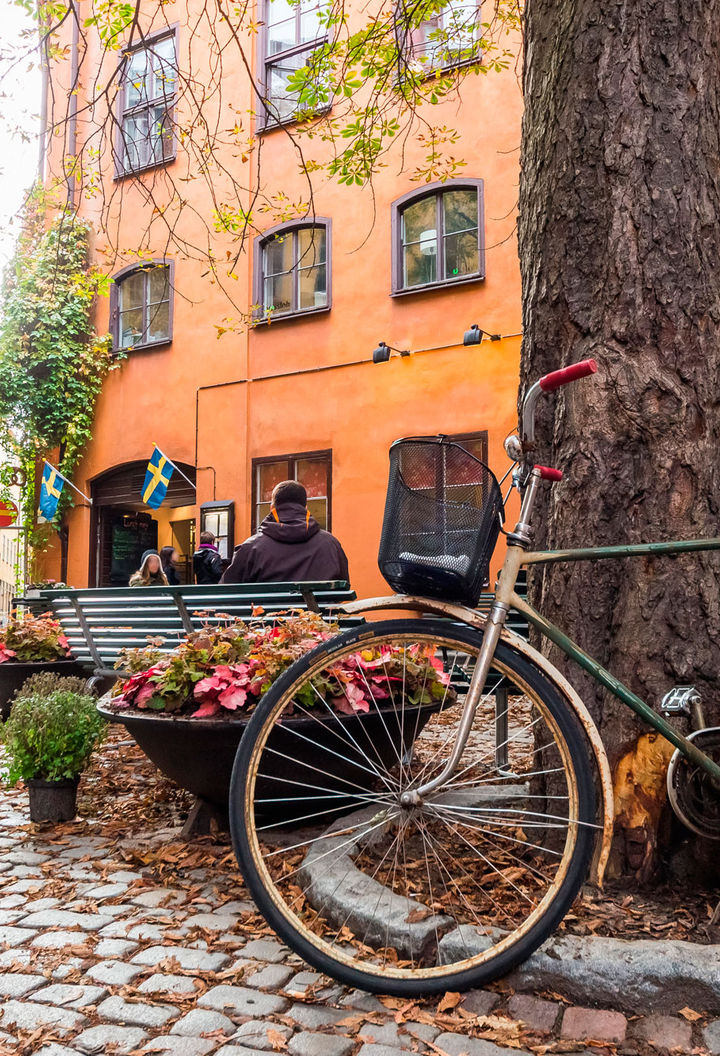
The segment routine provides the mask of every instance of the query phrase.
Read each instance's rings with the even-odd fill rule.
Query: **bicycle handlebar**
[[[540,389],[544,392],[551,392],[564,385],[591,375],[597,372],[597,362],[593,359],[587,359],[549,373],[539,379]]]

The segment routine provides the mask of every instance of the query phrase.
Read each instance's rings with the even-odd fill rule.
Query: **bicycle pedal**
[[[692,712],[692,706],[701,704],[701,697],[695,686],[675,686],[662,697],[660,712],[667,716],[680,714],[690,716]]]

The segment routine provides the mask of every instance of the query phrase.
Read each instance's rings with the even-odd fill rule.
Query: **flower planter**
[[[103,698],[97,708],[108,720],[123,723],[139,746],[161,771],[181,786],[199,797],[227,808],[232,768],[237,748],[248,720],[220,718],[198,719],[115,710]],[[271,782],[258,781],[257,797],[285,797],[285,802],[277,808],[288,821],[292,820],[292,798],[301,796],[309,771],[296,761],[301,754],[300,746],[306,745],[304,757],[309,764],[317,760],[318,746],[337,747],[337,737],[332,730],[336,717],[321,723],[313,718],[300,717],[286,719],[276,727],[269,742],[277,752],[277,772]],[[388,710],[381,715],[378,711],[353,715],[337,715],[337,719],[361,748],[372,745],[385,765],[392,767],[403,739],[395,712]],[[324,782],[330,790],[345,791],[348,781],[365,789],[371,788],[372,776],[358,751],[356,767],[346,744],[343,750],[344,759],[326,752],[323,764]],[[409,721],[415,709],[405,709],[403,750],[407,750],[440,704],[421,706],[417,723]],[[309,738],[305,742],[282,728],[292,727]],[[288,761],[283,750],[286,741],[291,745],[293,759]],[[307,806],[294,807],[295,814],[307,812]],[[348,810],[358,801],[348,795]],[[278,777],[288,779],[285,786]]]
[[[56,781],[47,781],[39,779],[32,779],[27,782],[29,795],[30,819],[34,822],[47,822],[56,823],[73,820],[76,815],[76,802],[79,777],[73,779]]]
[[[13,698],[16,692],[31,675],[50,672],[65,676],[85,677],[87,673],[79,663],[71,658],[52,661],[18,662],[10,660],[0,664],[0,717],[4,721],[10,713]]]

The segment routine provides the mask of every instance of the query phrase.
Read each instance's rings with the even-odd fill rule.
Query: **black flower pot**
[[[56,673],[63,676],[86,677],[87,673],[79,663],[71,658],[53,661],[17,662],[11,660],[3,662],[0,666],[0,717],[4,722],[10,714],[13,699],[16,692],[31,675],[49,672]]]
[[[76,805],[79,777],[72,779],[53,781],[49,781],[38,779],[30,779],[27,783],[29,795],[30,813],[30,819],[34,822],[47,822],[56,823],[74,820],[76,813]]]
[[[203,799],[227,809],[232,768],[238,746],[248,719],[213,718],[205,719],[115,710],[104,697],[98,705],[99,712],[111,721],[122,723],[140,747],[161,771],[182,787]],[[312,763],[317,755],[317,745],[336,746],[337,737],[330,722],[325,729],[312,716],[284,719],[272,733],[270,743],[276,751],[278,771],[273,778],[272,792],[260,779],[257,790],[258,799],[273,795],[284,797],[283,814],[290,820],[293,811],[288,801],[303,795],[307,774],[301,759],[304,750],[307,762]],[[396,719],[394,731],[388,715],[377,712],[338,717],[353,742],[367,750],[370,745],[384,764],[390,767],[397,758],[400,744],[404,741],[404,751],[411,746],[410,728],[416,737],[441,704],[435,703],[421,707],[417,723],[410,723],[409,717],[415,709],[406,709],[405,729],[401,732]],[[348,787],[348,779],[357,786],[369,788],[372,779],[360,750],[356,761],[350,758],[351,752],[345,746],[342,758],[335,753],[332,762],[326,762],[325,781],[330,790],[342,791]],[[287,727],[304,734],[304,738],[293,737]],[[291,760],[283,748],[288,737]],[[348,797],[348,810],[356,804]],[[334,765],[337,775],[330,773]],[[306,813],[306,805],[298,808]]]

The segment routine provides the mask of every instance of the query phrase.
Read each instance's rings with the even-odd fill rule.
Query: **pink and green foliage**
[[[252,711],[264,693],[291,663],[337,632],[337,628],[325,623],[319,615],[303,611],[278,620],[274,625],[229,620],[224,626],[207,627],[192,634],[169,655],[154,647],[125,651],[119,664],[133,673],[116,691],[112,706],[121,709],[135,709],[205,718],[217,716],[242,719]],[[406,700],[414,704],[428,704],[448,694],[448,679],[439,660],[418,645],[405,648],[369,648],[350,654],[306,685],[296,699],[297,706],[314,707],[323,698],[342,714],[369,712],[371,701],[381,703],[392,698],[394,691],[404,686]]]
[[[69,658],[71,653],[68,641],[62,631],[60,623],[49,614],[38,616],[13,614],[5,628],[0,629],[0,664],[7,662],[22,662],[55,661]]]

